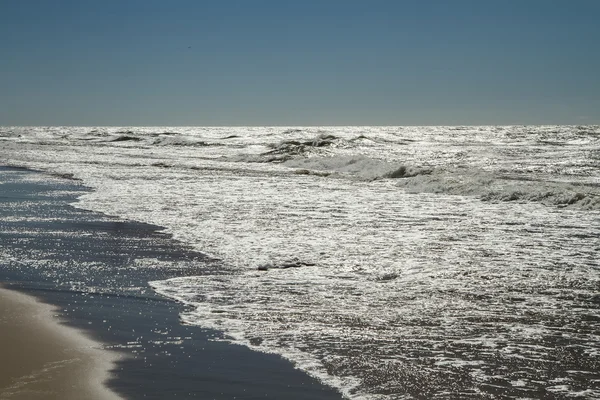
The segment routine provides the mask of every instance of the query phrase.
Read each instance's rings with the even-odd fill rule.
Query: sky
[[[274,125],[421,125],[600,124],[600,0],[170,0],[0,0],[0,125],[171,126]]]

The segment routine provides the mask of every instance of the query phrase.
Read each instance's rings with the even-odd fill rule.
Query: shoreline
[[[15,290],[8,289],[0,284],[0,361],[0,399],[49,399],[75,400],[84,398],[96,400],[122,400],[122,398],[108,388],[105,383],[113,376],[110,371],[114,369],[119,356],[114,352],[103,349],[103,345],[89,338],[80,330],[65,325],[61,319],[56,318],[57,307],[41,302],[34,297]]]
[[[186,307],[153,291],[148,282],[182,276],[220,274],[219,265],[205,255],[190,249],[161,231],[160,227],[76,208],[71,205],[78,195],[89,190],[79,182],[57,180],[45,173],[29,169],[0,166],[0,255],[3,264],[0,270],[0,283],[10,290],[32,296],[47,305],[48,315],[59,315],[60,325],[68,326],[101,344],[101,348],[121,355],[114,363],[111,374],[97,380],[124,399],[135,400],[179,398],[193,398],[223,400],[247,398],[339,400],[343,397],[337,390],[310,376],[279,355],[263,353],[229,342],[223,332],[192,325],[182,325],[179,315]],[[106,399],[79,395],[75,399]],[[0,388],[0,400],[17,398],[2,395]]]

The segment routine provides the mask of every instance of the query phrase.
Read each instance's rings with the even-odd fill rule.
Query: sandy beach
[[[109,376],[110,369],[114,366],[115,354],[101,349],[101,345],[89,339],[76,329],[65,326],[55,317],[56,311],[54,307],[38,302],[35,298],[0,287],[0,399],[85,399],[110,400],[121,399],[102,384]]]

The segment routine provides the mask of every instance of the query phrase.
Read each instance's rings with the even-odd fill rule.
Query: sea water
[[[228,340],[290,359],[297,367],[335,387],[350,399],[466,398],[599,398],[600,386],[600,126],[489,126],[481,127],[229,127],[211,128],[153,127],[0,127],[0,163],[31,168],[80,179],[95,190],[80,197],[78,207],[162,226],[178,240],[210,256],[216,273],[151,282],[156,291],[190,306],[180,319],[185,323],[224,331]],[[160,259],[132,260],[132,268],[160,266]]]

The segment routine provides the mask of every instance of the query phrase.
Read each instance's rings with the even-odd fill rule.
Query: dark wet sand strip
[[[109,377],[109,370],[113,367],[116,354],[101,349],[101,345],[89,339],[76,329],[63,325],[55,316],[56,312],[54,307],[39,302],[34,298],[15,291],[0,288],[0,399],[20,399],[27,400],[76,399],[99,400],[119,399],[120,397],[107,389],[102,383]]]

